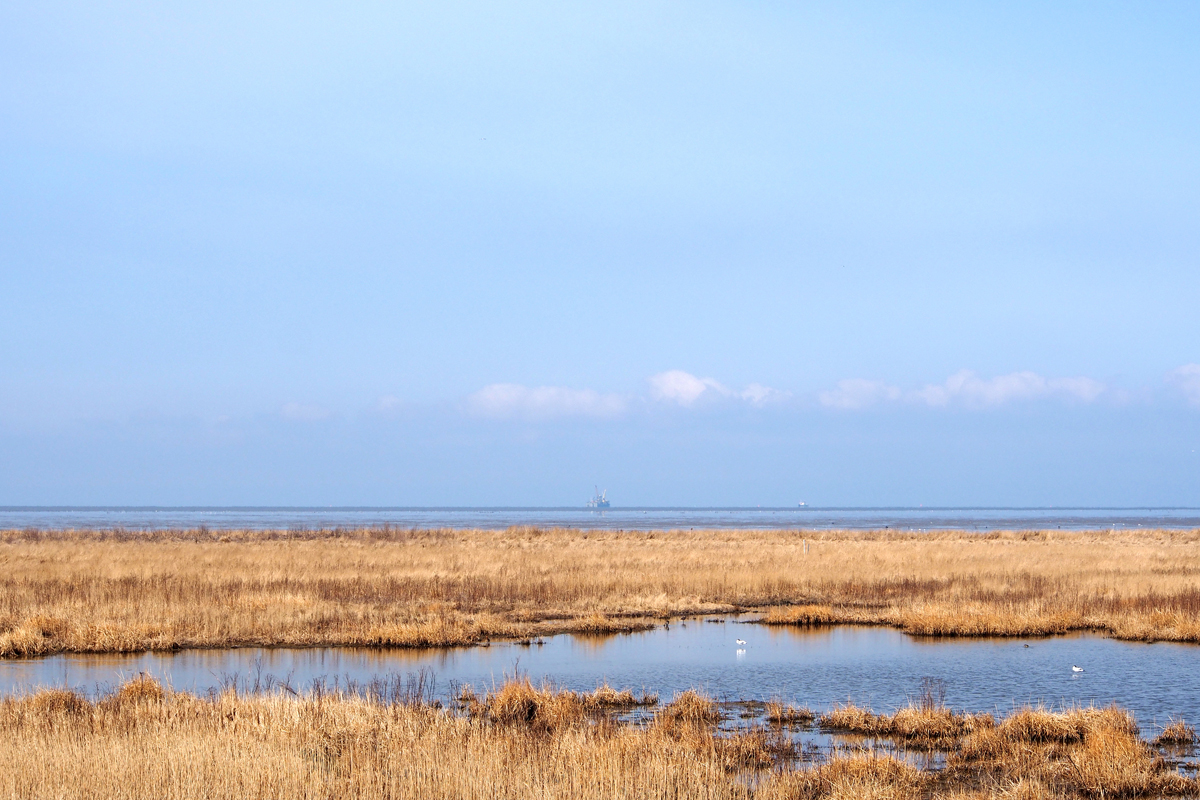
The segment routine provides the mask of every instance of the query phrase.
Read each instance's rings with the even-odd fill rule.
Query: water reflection
[[[517,672],[573,690],[589,690],[602,683],[660,695],[664,700],[693,687],[724,701],[778,701],[822,711],[848,699],[882,713],[906,705],[928,677],[943,681],[949,706],[966,711],[1005,714],[1017,705],[1043,703],[1053,707],[1117,703],[1135,712],[1146,734],[1154,734],[1172,715],[1200,721],[1199,648],[1192,645],[1122,642],[1089,634],[1032,639],[935,639],[909,636],[891,629],[848,626],[821,628],[769,627],[742,623],[752,619],[729,617],[715,623],[699,619],[645,632],[607,636],[554,636],[538,644],[493,643],[490,647],[427,649],[332,648],[203,650],[122,655],[64,655],[38,659],[0,661],[0,694],[21,693],[45,686],[68,686],[92,693],[144,672],[182,690],[205,693],[234,675],[267,674],[303,689],[322,677],[338,676],[364,683],[377,676],[431,670],[436,676],[436,692],[445,698],[452,681],[485,691]],[[1085,666],[1085,673],[1072,673],[1071,664]]]

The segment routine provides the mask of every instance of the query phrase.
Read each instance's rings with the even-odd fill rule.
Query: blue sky
[[[219,4],[7,4],[0,21],[0,504],[578,504],[600,483],[618,504],[1200,505],[1200,105],[1200,9],[1194,4],[637,3]]]

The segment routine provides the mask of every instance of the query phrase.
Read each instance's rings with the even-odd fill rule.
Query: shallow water
[[[1200,528],[1200,508],[798,508],[613,508],[598,512],[582,508],[311,508],[277,507],[249,508],[183,507],[0,507],[0,528],[90,528],[163,529],[171,528],[270,529],[382,526],[502,529],[514,525],[557,526],[615,530],[621,529],[722,528],[765,529],[858,529],[893,528],[905,530],[942,529],[992,530],[999,529]]]
[[[500,642],[487,647],[418,650],[349,648],[201,650],[127,655],[63,655],[37,659],[0,661],[0,694],[24,693],[40,687],[67,686],[95,694],[143,671],[179,689],[202,693],[223,687],[235,676],[244,683],[273,676],[302,691],[319,678],[366,682],[376,676],[432,670],[437,694],[446,698],[454,685],[470,683],[479,691],[494,686],[516,672],[569,689],[588,690],[605,681],[616,687],[658,693],[664,701],[683,689],[698,688],[721,700],[782,700],[819,711],[849,699],[884,712],[904,705],[918,694],[925,677],[945,682],[945,702],[955,709],[1006,713],[1017,705],[1043,702],[1052,706],[1116,703],[1133,711],[1148,734],[1173,715],[1200,722],[1200,648],[1194,645],[1129,643],[1087,634],[1035,639],[935,639],[911,636],[886,628],[848,626],[808,629],[745,624],[746,618],[692,619],[647,632],[600,637],[560,635],[529,646]],[[1072,673],[1072,664],[1085,668],[1083,673]]]

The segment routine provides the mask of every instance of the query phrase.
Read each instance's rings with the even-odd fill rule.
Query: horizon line
[[[1160,506],[1142,505],[1120,506],[1047,505],[1037,506],[899,506],[819,506],[806,504],[793,506],[622,506],[603,508],[590,508],[585,505],[557,506],[447,506],[288,505],[0,505],[0,513],[52,511],[65,512],[126,511],[148,512],[163,511],[371,511],[585,511],[596,513],[621,511],[894,511],[1200,511],[1200,506]]]

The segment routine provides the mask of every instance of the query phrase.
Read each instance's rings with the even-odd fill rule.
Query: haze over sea
[[[139,530],[186,529],[250,529],[309,530],[341,527],[462,528],[499,529],[515,526],[570,527],[585,529],[628,530],[688,528],[707,529],[870,529],[929,530],[942,529],[991,530],[1081,529],[1176,529],[1200,527],[1200,508],[762,508],[611,508],[600,511],[575,507],[420,508],[353,507],[0,507],[0,528],[89,528]]]

